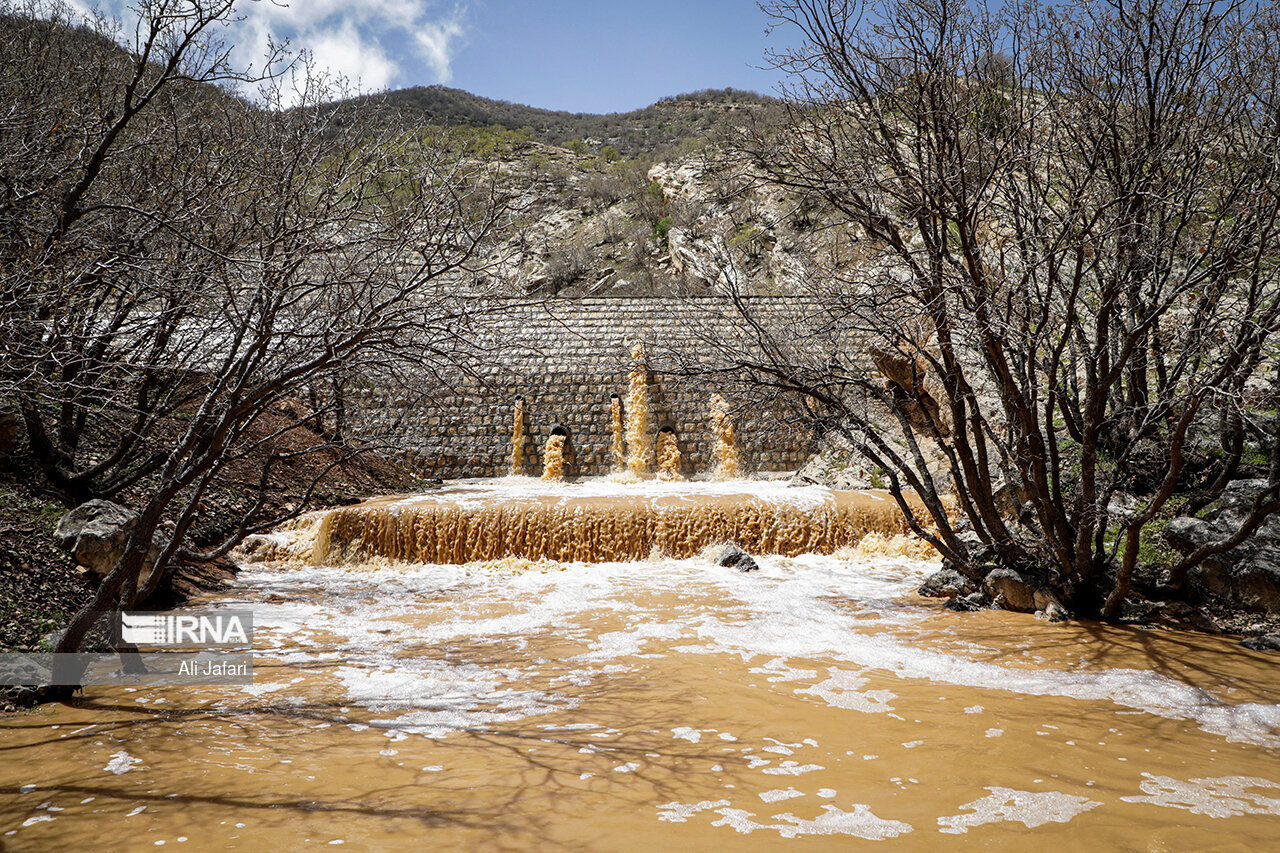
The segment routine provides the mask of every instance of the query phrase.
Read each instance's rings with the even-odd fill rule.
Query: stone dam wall
[[[617,394],[627,406],[632,346],[643,342],[647,356],[652,433],[666,427],[677,433],[684,477],[708,473],[713,467],[710,395],[722,392],[730,403],[745,471],[778,474],[802,467],[814,449],[813,434],[788,422],[794,399],[750,403],[728,390],[733,378],[708,342],[751,346],[726,299],[711,297],[689,299],[600,297],[532,302],[511,300],[474,325],[475,345],[495,356],[478,358],[473,371],[437,378],[422,399],[373,387],[347,395],[353,406],[348,419],[354,431],[375,434],[393,429],[403,437],[396,451],[405,464],[424,478],[498,477],[511,473],[513,419],[518,395],[525,403],[524,475],[541,475],[545,442],[555,427],[567,428],[572,455],[565,470],[569,476],[600,476],[612,471],[611,394]],[[805,301],[787,297],[752,297],[752,308],[758,315],[778,319],[804,309]],[[689,363],[700,363],[706,368],[689,376]]]

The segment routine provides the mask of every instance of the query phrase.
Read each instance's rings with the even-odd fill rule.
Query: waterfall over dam
[[[379,498],[356,505],[313,513],[296,523],[309,537],[292,554],[313,564],[357,564],[378,557],[402,562],[456,564],[510,558],[592,563],[645,560],[657,555],[679,559],[696,556],[709,547],[732,541],[750,553],[794,556],[806,553],[830,554],[839,549],[857,545],[870,535],[884,538],[902,535],[907,531],[901,512],[887,492],[834,492],[821,487],[789,488],[779,483],[646,481],[641,484],[598,480],[576,485],[509,477],[502,480],[460,483],[426,494]],[[932,550],[917,540],[914,549],[926,558]]]

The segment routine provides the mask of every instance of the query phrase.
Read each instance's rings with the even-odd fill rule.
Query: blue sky
[[[318,65],[367,91],[442,83],[485,96],[547,108],[586,112],[626,111],[645,106],[665,96],[706,88],[733,87],[771,93],[778,73],[760,68],[766,47],[779,47],[785,33],[764,36],[769,20],[753,0],[647,0],[641,3],[578,0],[245,0],[236,7],[241,19],[225,31],[223,39],[236,45],[236,59],[243,64],[261,58],[271,37],[288,39],[293,49],[310,51]],[[96,0],[105,13],[128,19],[126,0]],[[68,0],[75,8],[87,9],[95,0]]]
[[[467,9],[465,32],[455,56],[450,84],[482,95],[554,109],[591,112],[625,111],[648,105],[661,97],[699,89],[729,87],[771,92],[778,74],[762,69],[764,48],[782,34],[766,39],[768,19],[753,0],[647,0],[639,3],[587,2],[580,0],[478,0]]]

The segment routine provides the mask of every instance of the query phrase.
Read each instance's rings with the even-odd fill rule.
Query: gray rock
[[[1053,601],[1042,609],[1037,610],[1036,614],[1037,618],[1042,618],[1054,623],[1064,622],[1070,620],[1070,613],[1060,603]]]
[[[1161,536],[1172,547],[1185,554],[1190,552],[1215,539],[1214,526],[1207,521],[1191,517],[1178,517],[1167,523],[1161,532]]]
[[[75,507],[60,519],[53,534],[59,546],[71,552],[77,562],[99,577],[106,576],[122,557],[128,536],[137,520],[137,514],[127,508],[109,501],[95,499]],[[155,559],[168,542],[157,530],[153,535],[148,555],[139,575],[138,588],[143,588],[148,581]]]
[[[1116,492],[1108,503],[1107,510],[1114,520],[1129,517],[1141,505],[1142,501],[1134,495],[1123,492]]]
[[[1192,592],[1202,598],[1219,599],[1246,610],[1269,614],[1280,614],[1280,517],[1271,517],[1249,539],[1227,552],[1211,556],[1189,572],[1188,579]],[[1226,538],[1235,531],[1248,512],[1255,496],[1266,487],[1266,480],[1244,480],[1231,483],[1221,498],[1208,508],[1202,518],[1182,517],[1173,519],[1162,529],[1162,536],[1168,544],[1185,556],[1203,545]]]
[[[1222,494],[1201,516],[1215,521],[1225,515],[1240,515],[1249,509],[1255,497],[1267,488],[1267,481],[1263,479],[1243,479],[1229,482]]]
[[[1069,611],[1052,592],[1044,588],[1036,588],[1033,593],[1033,604],[1036,616],[1052,622],[1060,622],[1067,621],[1070,617]]]
[[[979,591],[965,596],[959,596],[952,598],[945,602],[944,607],[957,612],[973,612],[985,608],[990,604],[989,600],[983,592]]]
[[[1271,633],[1248,638],[1241,641],[1241,645],[1252,650],[1263,651],[1280,651],[1280,633]]]
[[[1017,572],[1006,568],[999,568],[990,572],[984,580],[984,590],[995,602],[1006,609],[1021,612],[1032,612],[1036,611],[1035,590]]]
[[[758,570],[759,566],[750,555],[734,543],[730,542],[723,547],[716,559],[717,565],[736,568],[741,572],[749,572]]]
[[[978,587],[974,581],[951,568],[944,568],[929,576],[918,590],[918,594],[928,597],[940,597],[950,598],[966,596],[976,591]]]
[[[53,533],[59,546],[71,552],[78,563],[99,575],[105,575],[121,558],[129,532],[137,519],[137,514],[122,506],[106,500],[91,500],[74,508],[61,517]]]

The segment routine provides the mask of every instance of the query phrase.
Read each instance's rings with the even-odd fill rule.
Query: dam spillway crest
[[[795,556],[807,553],[827,554],[857,545],[869,536],[879,541],[905,537],[906,526],[895,501],[885,492],[836,492],[820,487],[790,488],[780,483],[743,481],[721,482],[646,481],[642,484],[604,480],[570,484],[524,477],[450,485],[428,494],[379,498],[361,504],[313,513],[293,525],[310,533],[292,548],[291,558],[318,565],[356,564],[377,558],[406,562],[456,564],[511,558],[590,563],[645,560],[657,555],[678,559],[696,556],[711,546],[731,541],[750,553]],[[925,543],[911,539],[922,558],[933,554]]]

